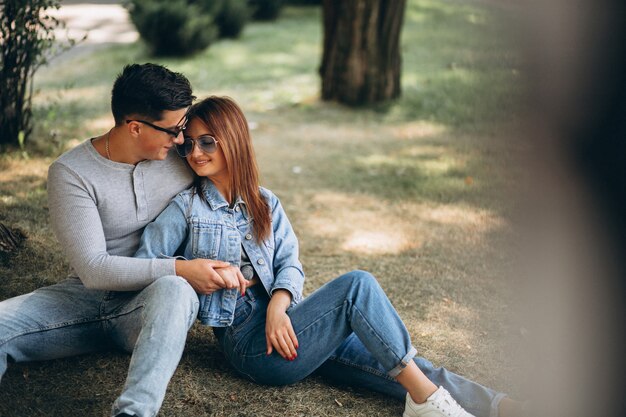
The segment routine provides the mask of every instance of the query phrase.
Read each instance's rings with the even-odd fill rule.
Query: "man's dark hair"
[[[117,77],[113,86],[111,98],[111,107],[116,125],[121,125],[129,115],[137,115],[152,121],[161,120],[163,111],[176,110],[190,106],[195,98],[192,94],[192,89],[188,79],[183,75],[169,70],[161,65],[148,63],[144,64],[133,64],[125,66],[123,70]]]

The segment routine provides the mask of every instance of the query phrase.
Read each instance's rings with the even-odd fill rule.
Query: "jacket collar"
[[[228,203],[210,179],[204,178],[201,185],[205,197],[210,207],[213,211],[230,206]],[[234,208],[240,205],[246,206],[244,200],[239,196],[237,196],[235,203],[233,207]]]

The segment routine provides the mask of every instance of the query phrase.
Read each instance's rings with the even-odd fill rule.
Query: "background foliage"
[[[22,147],[26,139],[30,136],[32,129],[32,84],[34,75],[38,68],[46,62],[46,53],[52,48],[54,39],[54,30],[60,23],[45,13],[49,9],[59,7],[59,0],[2,0],[0,6],[0,150],[9,145]]]

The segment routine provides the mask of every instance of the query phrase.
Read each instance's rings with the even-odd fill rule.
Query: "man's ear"
[[[138,122],[132,121],[127,123],[127,127],[129,135],[134,138],[138,137],[141,132],[142,125]]]

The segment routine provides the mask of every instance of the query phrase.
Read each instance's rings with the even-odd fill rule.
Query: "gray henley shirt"
[[[132,258],[138,246],[144,227],[158,216],[174,196],[191,185],[192,173],[182,158],[178,157],[173,150],[164,161],[143,161],[135,165],[113,162],[101,156],[92,145],[91,140],[86,141],[60,156],[50,167],[48,173],[48,198],[50,219],[53,230],[72,267],[72,276],[79,277],[87,288],[120,291],[140,290],[162,276],[175,275],[174,259],[142,259]]]

